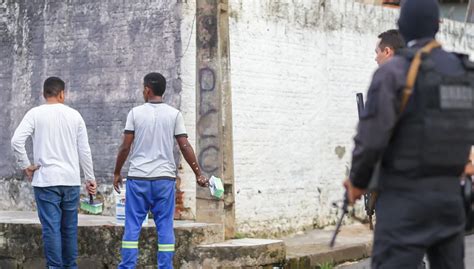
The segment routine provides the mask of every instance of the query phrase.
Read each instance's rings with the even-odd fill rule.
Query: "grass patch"
[[[247,238],[251,237],[249,234],[236,232],[233,238],[234,239],[240,239]]]
[[[334,264],[330,262],[323,262],[325,263],[318,264],[318,268],[321,269],[332,269],[334,268]]]

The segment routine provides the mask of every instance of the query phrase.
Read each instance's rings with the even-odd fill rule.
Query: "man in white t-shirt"
[[[77,268],[76,260],[78,255],[77,244],[77,230],[79,195],[81,182],[80,175],[80,167],[82,167],[86,181],[86,188],[89,194],[95,195],[96,191],[96,185],[86,127],[83,119],[77,111],[65,105],[65,84],[60,78],[50,77],[44,81],[43,95],[46,100],[46,104],[33,108],[28,111],[15,131],[11,143],[18,165],[24,172],[33,185],[38,214],[42,227],[44,251],[47,267],[51,269],[60,268]],[[25,149],[26,139],[32,136],[34,163],[31,164]]]
[[[122,244],[122,261],[118,268],[134,268],[138,255],[138,242],[141,226],[149,210],[153,213],[159,240],[157,259],[159,268],[172,268],[175,243],[173,224],[175,201],[175,181],[177,169],[174,156],[174,143],[177,142],[185,159],[195,174],[197,183],[203,187],[208,185],[207,179],[202,175],[193,150],[188,141],[183,118],[180,111],[164,103],[162,97],[166,88],[166,80],[160,73],[149,73],[144,78],[144,89],[143,94],[146,103],[133,108],[128,115],[124,132],[123,142],[118,153],[114,174],[114,188],[118,193],[122,184],[121,169],[131,150],[130,163],[126,184],[125,227]]]

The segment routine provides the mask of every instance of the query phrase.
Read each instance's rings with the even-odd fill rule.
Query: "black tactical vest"
[[[382,167],[383,173],[406,178],[424,178],[445,176],[456,177],[461,175],[467,162],[471,147],[474,143],[474,63],[469,60],[467,55],[456,55],[462,63],[465,70],[464,74],[460,76],[451,76],[438,72],[435,68],[435,63],[431,54],[422,55],[422,60],[413,92],[406,106],[405,110],[401,112],[388,147],[382,159]],[[411,62],[416,51],[408,49],[399,54]]]

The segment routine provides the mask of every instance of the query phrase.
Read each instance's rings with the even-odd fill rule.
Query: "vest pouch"
[[[472,143],[472,138],[474,135],[474,128],[473,116],[470,110],[447,111],[445,110],[426,110],[424,114],[423,129],[423,138],[420,142],[422,143],[421,158],[421,172],[423,176],[452,176],[461,175],[468,158]]]

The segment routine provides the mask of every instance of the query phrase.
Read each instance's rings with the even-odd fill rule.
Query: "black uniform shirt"
[[[360,188],[365,189],[368,187],[375,165],[380,158],[388,144],[397,120],[400,109],[402,92],[406,82],[406,76],[409,68],[410,62],[401,56],[397,55],[379,67],[374,74],[372,81],[367,94],[367,102],[358,125],[356,137],[354,137],[355,147],[353,151],[350,179],[354,186]],[[453,75],[462,74],[464,70],[459,60],[456,56],[441,49],[433,49],[432,54],[437,70],[443,73]],[[418,41],[413,47],[419,49],[433,39],[424,39]]]

